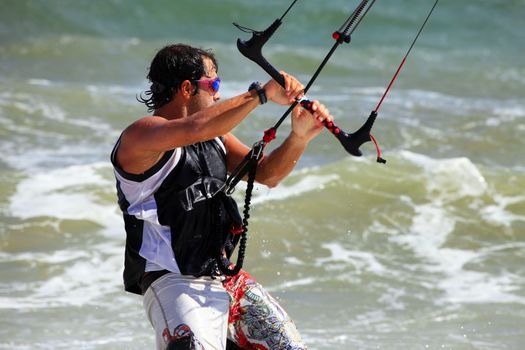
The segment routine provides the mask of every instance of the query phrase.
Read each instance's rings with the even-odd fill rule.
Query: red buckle
[[[244,230],[244,229],[243,225],[238,225],[232,224],[230,228],[230,233],[234,234],[235,235],[241,234]]]
[[[276,138],[276,129],[272,127],[264,132],[264,134],[263,138],[264,142],[269,143]]]

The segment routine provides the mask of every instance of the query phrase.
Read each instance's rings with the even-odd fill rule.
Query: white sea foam
[[[513,204],[525,202],[525,196],[521,195],[508,197],[496,194],[492,197],[496,203],[483,207],[480,212],[481,212],[483,220],[491,224],[496,225],[509,227],[513,222],[518,221],[525,222],[525,215],[521,215],[515,214],[506,209],[508,206]]]
[[[462,269],[450,270],[446,277],[436,284],[447,293],[439,302],[444,301],[454,303],[517,303],[525,305],[525,298],[513,292],[519,292],[521,288],[518,284],[516,278],[510,274],[492,275],[488,273],[481,272],[460,268]]]
[[[419,154],[407,151],[400,151],[401,155],[406,159],[420,166],[424,169],[425,183],[429,195],[435,200],[452,201],[466,197],[478,197],[484,194],[488,187],[487,182],[479,170],[469,159],[464,157],[438,160]]]
[[[404,310],[406,307],[405,303],[400,300],[408,294],[406,290],[400,288],[386,287],[386,290],[378,300],[380,302],[384,304],[389,306],[389,308],[396,310]]]
[[[492,117],[487,118],[485,121],[485,125],[491,127],[498,127],[503,124],[510,123],[515,123],[517,119],[521,119],[525,117],[525,108],[522,106],[514,104],[514,105],[509,104],[505,106],[498,106],[493,109]]]
[[[28,82],[30,85],[41,86],[49,87],[55,85],[52,81],[45,79],[29,79]]]
[[[76,145],[66,144],[62,145],[54,149],[50,149],[37,147],[31,147],[26,150],[17,149],[11,144],[0,145],[0,151],[3,151],[2,160],[8,164],[10,168],[16,169],[26,173],[39,173],[48,172],[50,167],[67,167],[72,165],[89,164],[100,160],[100,154],[109,154],[108,148],[104,145],[74,144]]]
[[[83,305],[112,291],[116,291],[120,289],[121,279],[120,281],[121,259],[120,255],[116,255],[105,258],[94,252],[89,260],[80,260],[67,267],[64,273],[44,281],[34,292],[33,297],[37,300],[48,303],[53,302],[61,304],[76,305]],[[104,265],[104,270],[97,269],[100,265]]]
[[[113,97],[116,95],[121,96],[134,97],[136,93],[141,91],[147,89],[147,85],[140,86],[136,85],[127,86],[121,85],[87,85],[86,90],[94,97],[111,95]],[[133,99],[130,99],[133,103],[137,102]]]
[[[42,253],[34,252],[10,253],[0,252],[0,261],[5,262],[21,262],[30,261],[35,264],[51,264],[49,265],[57,264],[68,263],[75,260],[85,258],[89,256],[86,251],[68,250],[62,250],[58,251]]]
[[[279,291],[288,289],[299,286],[314,285],[312,284],[318,283],[319,279],[314,277],[309,277],[305,278],[288,281],[275,286],[271,286],[267,288],[269,292]]]
[[[370,271],[380,275],[385,271],[385,267],[380,263],[372,253],[354,250],[347,250],[338,243],[334,242],[332,243],[323,243],[322,247],[330,251],[330,256],[322,258],[318,258],[316,261],[316,266],[324,266],[330,269],[340,269],[349,265],[349,264],[353,266],[357,272],[359,274],[365,271]]]
[[[506,273],[494,274],[490,272],[475,271],[465,266],[488,253],[482,250],[469,250],[444,247],[449,235],[454,232],[456,224],[460,218],[455,215],[451,205],[454,200],[467,198],[476,203],[473,208],[479,207],[478,199],[489,191],[486,181],[475,165],[465,158],[461,158],[438,160],[408,152],[402,152],[403,157],[422,167],[424,181],[426,186],[428,202],[419,204],[412,203],[414,211],[412,222],[407,233],[390,237],[390,241],[411,248],[422,261],[421,268],[440,277],[436,284],[444,293],[443,297],[435,302],[464,303],[513,302],[525,304],[525,298],[512,293],[517,290],[516,280]],[[487,219],[500,223],[515,220],[516,216],[505,215],[505,208],[508,204],[523,201],[523,196],[508,198],[495,196],[498,205],[485,207],[481,211]]]
[[[106,133],[112,131],[112,126],[103,119],[99,117],[82,115],[75,111],[73,114],[66,109],[60,100],[56,101],[52,99],[35,98],[32,94],[28,93],[10,92],[4,92],[0,94],[0,107],[9,108],[15,108],[18,113],[22,113],[28,118],[44,119],[50,122],[55,122],[85,128],[95,133]],[[19,123],[15,120],[10,123],[4,122],[9,130],[19,132],[23,134],[48,134],[53,135],[52,127],[45,128],[40,128],[30,124]],[[29,80],[30,84],[42,86],[58,86],[63,89],[69,89],[69,86],[45,80]],[[130,89],[116,86],[107,88],[116,96],[120,96],[125,93],[129,95]],[[87,91],[95,94],[96,88],[88,86]],[[66,135],[55,134],[58,136],[66,137]],[[129,98],[128,100],[136,100]]]
[[[39,173],[32,175],[18,183],[15,193],[9,199],[9,210],[12,215],[21,219],[26,219],[38,217],[50,217],[63,220],[67,219],[76,220],[90,220],[106,227],[114,227],[116,222],[121,223],[116,206],[105,203],[93,193],[93,189],[102,187],[111,188],[113,183],[102,175],[101,171],[107,170],[110,166],[106,163],[95,163],[86,165],[78,165],[52,170],[46,173]]]
[[[51,120],[62,122],[65,120],[66,113],[62,108],[55,104],[53,104],[48,101],[44,102],[39,99],[35,99],[30,93],[15,93],[5,92],[0,97],[0,106],[6,106],[13,107],[22,112],[29,117],[36,116],[45,118]]]
[[[121,247],[111,243],[95,246],[88,251],[65,250],[47,254],[33,253],[11,254],[3,254],[2,261],[11,261],[23,259],[31,259],[36,266],[42,264],[55,266],[53,277],[40,281],[36,280],[30,283],[19,284],[15,294],[10,290],[9,296],[0,296],[0,309],[42,308],[85,305],[103,298],[109,293],[118,292],[121,288]],[[103,269],[98,268],[103,265]]]
[[[431,203],[428,204],[415,206],[415,211],[411,226],[408,233],[400,236],[393,236],[391,240],[404,245],[410,246],[420,256],[426,258],[435,258],[440,262],[439,249],[445,242],[448,236],[453,230],[455,226],[455,219],[450,216],[446,209]]]
[[[525,83],[525,70],[517,67],[511,66],[503,67],[495,67],[492,69],[486,71],[485,74],[489,79],[502,82],[509,83],[517,82],[520,83]]]
[[[264,186],[257,186],[253,193],[257,193],[252,202],[253,204],[257,204],[270,201],[282,200],[301,195],[305,193],[322,189],[327,184],[338,179],[338,175],[333,174],[331,175],[303,175],[299,181],[292,185],[281,184],[277,187],[270,190],[263,190]],[[300,171],[303,173],[308,170],[304,170]]]
[[[522,100],[512,98],[507,100],[484,98],[477,98],[471,97],[450,95],[435,91],[412,89],[407,90],[397,89],[396,92],[388,96],[388,105],[400,107],[404,110],[435,109],[443,112],[448,116],[455,115],[453,116],[464,117],[466,113],[471,113],[487,115],[490,116],[480,121],[489,127],[497,127],[502,124],[514,122],[525,117],[525,106]],[[366,99],[371,98],[370,102],[380,97],[385,88],[377,87],[365,87],[363,88],[354,88],[348,89],[348,95]],[[341,94],[330,98],[330,100],[338,101],[349,97]],[[414,118],[407,118],[407,120],[414,122]]]
[[[284,260],[287,265],[292,265],[299,266],[304,265],[304,262],[296,257],[294,256],[288,256],[284,257]]]

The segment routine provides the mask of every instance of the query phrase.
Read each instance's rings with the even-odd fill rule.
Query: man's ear
[[[186,99],[192,98],[190,97],[193,96],[195,88],[191,82],[190,80],[184,80],[181,84],[180,88],[180,92],[183,98],[184,97]]]

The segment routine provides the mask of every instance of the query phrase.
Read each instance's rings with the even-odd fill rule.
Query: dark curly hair
[[[199,79],[206,74],[203,57],[209,58],[217,69],[218,65],[212,51],[196,48],[182,44],[175,44],[166,46],[158,51],[151,63],[147,77],[151,84],[150,89],[140,94],[137,100],[148,107],[148,112],[151,112],[161,107],[169,102],[180,87],[182,82],[186,80],[194,81]],[[198,84],[194,83],[195,89],[195,95],[198,91]]]

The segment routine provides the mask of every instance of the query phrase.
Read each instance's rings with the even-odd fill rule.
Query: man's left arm
[[[293,170],[310,141],[318,135],[324,127],[322,123],[324,120],[333,121],[333,117],[329,113],[326,107],[317,101],[313,101],[313,114],[297,106],[292,113],[292,130],[284,142],[275,149],[269,154],[264,156],[259,162],[256,175],[256,181],[270,187],[275,187]],[[225,139],[226,146],[228,150],[228,169],[231,171],[239,164],[250,149],[239,141],[234,135],[228,134]]]

